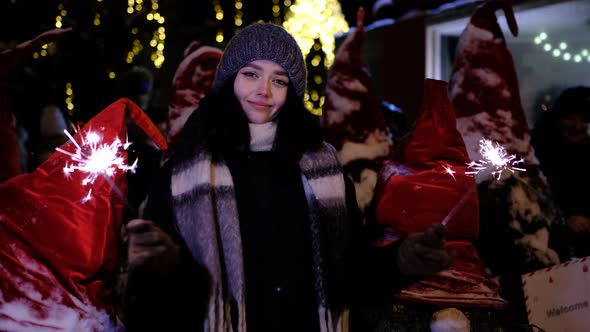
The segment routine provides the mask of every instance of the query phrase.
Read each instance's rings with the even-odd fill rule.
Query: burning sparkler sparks
[[[104,139],[97,133],[92,131],[88,131],[85,138],[83,137],[80,145],[76,141],[66,129],[64,132],[72,143],[77,147],[74,153],[65,150],[58,147],[56,150],[71,157],[73,163],[67,164],[63,169],[66,176],[76,171],[86,172],[87,176],[82,181],[82,185],[93,184],[96,179],[101,176],[108,180],[114,175],[117,169],[121,170],[134,172],[137,166],[137,160],[131,165],[125,164],[125,158],[119,153],[121,149],[125,150],[132,144],[128,142],[123,144],[117,137],[111,144],[101,142]],[[92,188],[88,193],[81,202],[86,202],[91,199]]]
[[[445,171],[446,174],[448,174],[456,180],[455,176],[453,175],[457,172],[451,168],[451,166],[444,164],[446,165],[441,165]]]
[[[504,148],[497,143],[484,138],[480,140],[480,153],[484,159],[476,161],[472,161],[467,165],[475,171],[465,172],[465,174],[477,174],[484,170],[491,169],[491,173],[493,176],[497,176],[497,180],[500,180],[503,171],[507,170],[513,173],[516,171],[524,171],[527,169],[515,167],[516,164],[524,163],[523,158],[516,160],[516,155],[509,155]]]

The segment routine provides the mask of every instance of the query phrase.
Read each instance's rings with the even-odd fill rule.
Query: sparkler
[[[516,164],[525,163],[523,158],[516,160],[516,155],[509,155],[504,148],[497,143],[484,138],[480,140],[479,144],[480,146],[480,152],[484,159],[476,161],[472,161],[467,165],[475,171],[465,172],[465,174],[477,174],[484,170],[488,169],[492,170],[491,175],[497,176],[497,180],[500,180],[503,171],[507,170],[513,173],[516,171],[525,171],[524,168],[515,167]]]
[[[445,164],[441,165],[445,171],[446,174],[448,174],[456,180],[455,176],[454,175],[456,172],[448,165],[443,165]]]
[[[446,225],[454,216],[459,210],[460,208],[464,206],[468,199],[475,190],[477,188],[473,185],[470,189],[465,192],[457,204],[455,204],[449,212],[444,218],[441,222],[442,225]]]
[[[82,185],[93,184],[96,179],[100,176],[104,178],[119,194],[120,192],[114,183],[111,178],[115,173],[117,169],[125,171],[135,172],[137,165],[137,160],[131,165],[125,164],[125,159],[120,153],[121,149],[125,150],[132,144],[128,142],[123,143],[117,138],[110,144],[102,142],[103,138],[97,133],[89,130],[79,145],[67,130],[63,131],[76,148],[74,153],[65,150],[59,147],[56,150],[71,157],[73,163],[69,164],[67,162],[63,170],[65,175],[68,176],[75,171],[85,172],[87,175],[82,181]],[[92,188],[82,200],[82,202],[86,202],[91,199]]]

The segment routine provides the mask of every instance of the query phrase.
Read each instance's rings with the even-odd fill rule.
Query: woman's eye
[[[242,76],[243,75],[247,77],[256,77],[256,74],[253,72],[242,72]]]
[[[275,79],[275,82],[279,85],[284,86],[288,86],[288,82],[284,80],[280,79]]]

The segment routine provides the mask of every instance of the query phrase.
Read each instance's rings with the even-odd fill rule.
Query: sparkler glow
[[[131,165],[125,164],[125,158],[119,153],[121,149],[125,150],[132,144],[128,142],[123,144],[117,137],[111,144],[106,143],[102,143],[102,137],[97,133],[92,131],[88,131],[85,138],[82,136],[82,141],[79,145],[68,131],[64,129],[64,132],[76,147],[74,154],[57,146],[56,150],[71,157],[73,164],[67,164],[63,169],[65,175],[68,176],[75,171],[87,172],[87,176],[82,181],[82,185],[93,184],[98,176],[102,176],[111,184],[113,183],[111,179],[117,169],[125,171],[135,172],[137,165],[137,160]],[[92,188],[82,200],[82,202],[86,202],[91,199]]]
[[[452,166],[446,165],[441,165],[445,171],[446,174],[448,174],[456,180],[455,176],[453,175],[457,172],[450,167]]]
[[[503,171],[507,170],[513,173],[516,171],[525,171],[527,169],[515,167],[516,164],[525,163],[523,158],[516,160],[516,155],[508,155],[505,149],[497,143],[484,138],[479,141],[480,148],[480,152],[484,159],[476,161],[472,161],[467,165],[475,171],[465,172],[465,174],[477,174],[484,170],[491,169],[491,173],[493,176],[497,176],[497,180],[500,180]]]

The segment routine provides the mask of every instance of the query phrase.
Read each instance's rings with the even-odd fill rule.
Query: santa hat
[[[505,301],[499,297],[497,287],[492,281],[487,278],[485,270],[472,243],[479,236],[479,207],[474,178],[465,174],[468,169],[468,158],[462,138],[456,127],[453,107],[447,96],[447,85],[444,81],[425,80],[423,102],[414,130],[400,141],[400,145],[396,149],[397,161],[387,162],[381,171],[380,182],[375,194],[377,196],[376,221],[385,227],[388,240],[393,241],[411,234],[425,231],[435,223],[446,224],[448,241],[446,245],[447,250],[457,252],[457,257],[451,267],[435,275],[426,277],[401,292],[398,297],[408,300],[443,305],[498,307],[505,305]]]
[[[110,323],[109,316],[113,311],[112,293],[113,281],[120,248],[119,237],[127,185],[124,171],[115,167],[111,173],[96,177],[93,182],[85,184],[84,180],[90,174],[78,170],[65,174],[64,167],[77,164],[69,154],[76,154],[79,145],[84,155],[89,155],[89,137],[95,137],[98,145],[109,145],[118,140],[124,144],[126,139],[126,117],[128,116],[162,149],[166,149],[166,142],[158,130],[137,105],[124,98],[113,103],[88,122],[73,138],[76,143],[70,141],[59,148],[65,152],[56,152],[32,173],[15,177],[0,186],[0,329],[6,328],[16,330],[31,326],[40,326],[62,330],[105,330]],[[127,163],[127,155],[121,146],[116,156],[123,163]]]
[[[529,129],[521,102],[518,80],[511,54],[507,47],[505,39],[494,12],[500,8],[504,9],[509,28],[514,36],[518,35],[518,28],[511,5],[510,0],[492,0],[484,3],[477,8],[459,40],[452,76],[449,85],[449,93],[457,114],[457,127],[462,134],[471,160],[481,160],[479,143],[482,138],[495,141],[505,148],[508,153],[521,155],[527,164],[536,164],[537,162],[531,147]]]
[[[168,113],[168,127],[167,138],[170,143],[175,142],[185,123],[189,116],[198,106],[200,101],[211,89],[216,69],[221,57],[222,53],[220,49],[214,47],[203,45],[193,40],[186,49],[184,55],[185,57],[179,65],[173,78],[172,95]]]

